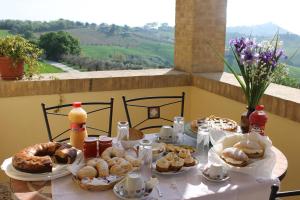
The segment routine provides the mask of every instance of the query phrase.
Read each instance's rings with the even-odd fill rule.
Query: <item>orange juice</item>
[[[88,136],[86,128],[87,113],[86,112],[81,106],[81,102],[74,102],[73,105],[73,109],[69,112],[68,117],[70,121],[71,125],[71,129],[70,140],[71,145],[76,148],[82,150],[85,138]]]

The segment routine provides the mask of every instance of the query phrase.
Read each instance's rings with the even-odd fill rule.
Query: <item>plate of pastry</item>
[[[83,157],[82,152],[76,149],[65,143],[53,142],[49,142],[47,143],[42,143],[30,146],[23,149],[15,154],[14,156],[7,159],[2,163],[1,168],[10,177],[18,180],[29,181],[38,181],[51,180],[71,174],[67,168],[69,164],[80,162]]]
[[[97,158],[92,158],[87,160],[83,160],[79,163],[68,166],[69,171],[73,174],[72,178],[75,183],[79,185],[82,189],[94,191],[102,191],[112,189],[116,183],[123,179],[126,174],[137,169],[141,166],[141,160],[131,155],[127,155],[123,150],[116,147],[109,147],[102,153],[101,157]]]
[[[198,127],[204,124],[206,124],[212,128],[215,129],[220,130],[231,133],[232,132],[237,132],[238,128],[238,126],[237,122],[231,119],[219,117],[212,115],[211,116],[203,118],[199,118],[194,120],[189,123],[185,124],[185,133],[190,136],[196,138],[197,136]]]
[[[251,133],[247,134],[237,134],[225,137],[211,148],[209,152],[209,158],[211,162],[217,162],[222,164],[226,169],[245,173],[257,176],[269,176],[274,166],[275,162],[275,155],[271,148],[272,144],[271,140],[267,136],[262,136],[256,133]]]
[[[192,156],[189,150],[185,149],[181,149],[178,153],[172,152],[167,153],[166,155],[159,159],[154,163],[153,163],[152,167],[155,173],[162,174],[168,175],[173,174],[179,174],[188,171],[197,166],[198,162],[199,163],[197,159]]]

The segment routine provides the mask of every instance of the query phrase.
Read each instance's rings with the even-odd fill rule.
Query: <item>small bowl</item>
[[[144,133],[143,133],[139,130],[132,128],[130,128],[129,131],[129,140],[128,140],[125,138],[124,137],[121,141],[121,143],[124,149],[128,149],[133,148],[138,144],[139,144],[140,140],[144,139]]]

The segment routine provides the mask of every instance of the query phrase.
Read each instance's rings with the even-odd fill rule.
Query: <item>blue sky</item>
[[[173,26],[175,22],[175,0],[47,0],[0,0],[0,19],[17,19],[40,20],[53,20],[61,18],[86,22],[93,22],[98,24],[104,22],[111,24],[112,23],[123,25],[126,24],[132,26],[141,26],[148,22],[166,22]],[[227,21],[227,26],[249,25],[260,24],[268,22],[272,22],[290,31],[300,34],[300,25],[299,21],[300,17],[300,0],[228,0]]]

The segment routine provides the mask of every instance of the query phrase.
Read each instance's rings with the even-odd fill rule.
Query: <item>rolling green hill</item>
[[[0,30],[0,38],[6,37],[8,34],[9,36],[9,34],[8,30]]]

